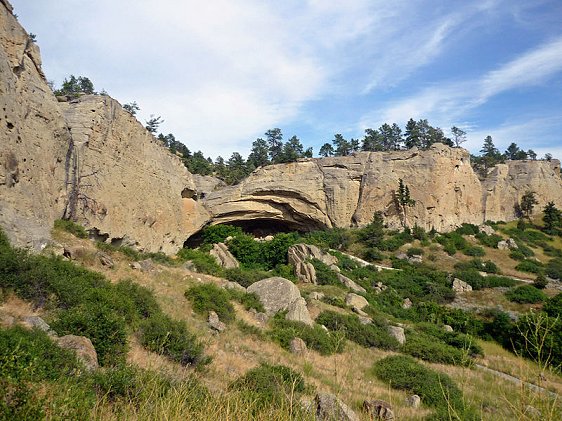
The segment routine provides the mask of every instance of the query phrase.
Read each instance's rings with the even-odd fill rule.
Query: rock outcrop
[[[384,152],[360,152],[350,156],[318,159],[303,159],[296,163],[280,164],[259,168],[240,184],[210,193],[204,203],[212,216],[212,224],[225,223],[251,224],[264,221],[291,229],[309,230],[336,227],[363,226],[370,222],[375,211],[382,211],[389,227],[400,227],[404,215],[396,208],[394,197],[400,178],[407,185],[416,204],[407,210],[406,219],[410,226],[416,224],[428,230],[448,231],[464,223],[482,224],[486,220],[511,220],[517,217],[515,206],[527,189],[535,192],[538,200],[537,211],[550,200],[562,208],[562,185],[559,161],[509,161],[496,167],[482,183],[470,165],[469,151],[435,143],[429,150],[410,149],[406,151]]]
[[[239,267],[239,263],[236,259],[230,252],[227,246],[223,243],[216,243],[210,251],[211,256],[213,256],[217,263],[222,267],[228,269],[237,268]]]

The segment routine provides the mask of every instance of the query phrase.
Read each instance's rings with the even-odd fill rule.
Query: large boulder
[[[312,326],[314,323],[307,308],[305,299],[301,297],[289,304],[288,309],[286,316],[286,320],[301,322],[307,325]]]
[[[317,419],[321,421],[359,421],[359,418],[356,413],[334,395],[327,393],[318,393],[315,398],[316,412]]]
[[[306,283],[310,283],[317,284],[316,272],[315,268],[313,264],[309,262],[296,262],[294,265],[294,271],[299,281]]]
[[[255,293],[264,307],[266,314],[272,315],[280,311],[288,310],[291,303],[292,303],[301,297],[300,292],[293,282],[281,277],[270,277],[254,283],[247,288],[247,293]]]
[[[339,273],[337,273],[337,277],[340,282],[348,288],[357,293],[366,293],[366,290],[355,282],[349,278]]]
[[[210,255],[214,257],[217,263],[224,268],[228,269],[239,268],[239,263],[235,257],[229,251],[227,246],[223,243],[216,243],[210,251]]]
[[[297,244],[292,246],[288,250],[288,262],[294,267],[296,275],[300,282],[311,283],[316,283],[316,274],[314,266],[308,261],[311,259],[317,259],[329,266],[333,265],[337,263],[337,258],[328,253],[322,252],[317,246],[305,244]]]
[[[404,328],[397,326],[388,326],[388,330],[389,334],[397,340],[399,344],[403,345],[406,341],[406,338],[404,330]]]
[[[345,300],[346,304],[347,305],[353,309],[357,309],[362,310],[369,305],[368,301],[362,296],[358,295],[354,293],[348,293],[346,296]]]
[[[92,371],[98,368],[98,360],[96,351],[90,339],[82,336],[66,335],[56,339],[57,345],[64,349],[72,350],[77,356],[78,360],[82,362],[88,371]]]
[[[456,277],[453,281],[452,288],[455,292],[460,293],[468,292],[472,291],[472,286],[465,282],[457,278]]]
[[[374,400],[365,400],[363,403],[363,408],[369,415],[371,419],[374,419],[387,421],[391,421],[395,419],[391,404],[385,401],[376,399]]]

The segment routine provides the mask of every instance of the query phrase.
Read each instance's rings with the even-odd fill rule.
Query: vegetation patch
[[[230,296],[228,292],[210,283],[193,286],[185,292],[185,296],[191,303],[194,311],[207,317],[210,311],[214,311],[218,315],[220,320],[226,323],[232,322],[235,318],[235,312],[234,308],[230,302]]]
[[[534,286],[530,285],[522,285],[506,292],[505,295],[507,299],[513,302],[524,304],[533,304],[540,303],[546,301],[547,297],[545,293],[539,289]]]
[[[55,229],[57,229],[68,232],[77,237],[83,239],[88,238],[88,234],[84,227],[72,221],[63,219],[58,219],[54,221],[54,225]]]

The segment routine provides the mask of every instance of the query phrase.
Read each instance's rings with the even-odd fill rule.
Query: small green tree
[[[156,117],[152,114],[151,113],[150,118],[150,119],[146,121],[146,128],[150,133],[155,134],[157,131],[159,127],[164,121],[161,117],[161,116]]]
[[[333,146],[329,143],[324,143],[326,144],[322,145],[319,151],[319,155],[324,157],[333,156],[334,154],[334,150]]]
[[[359,237],[361,241],[370,247],[378,247],[384,238],[384,220],[382,212],[378,211],[374,213],[372,222],[359,231]]]
[[[133,102],[126,104],[123,105],[123,109],[128,112],[133,116],[135,116],[138,110],[139,112],[140,108],[136,102],[134,100]]]
[[[545,230],[549,233],[554,233],[556,228],[560,227],[561,219],[561,214],[560,210],[556,208],[554,202],[548,202],[543,211],[543,221],[545,226]]]
[[[409,187],[404,183],[402,179],[399,179],[398,193],[394,192],[394,197],[396,206],[399,213],[401,217],[401,221],[404,228],[408,227],[407,226],[407,208],[415,206],[415,200],[411,198],[410,193]]]
[[[455,144],[456,147],[459,147],[462,143],[466,142],[466,132],[463,130],[455,126],[451,127],[451,131],[453,135],[453,140]]]
[[[539,203],[537,202],[536,195],[534,191],[529,190],[524,193],[521,199],[520,206],[521,211],[525,217],[529,220],[535,205]]]
[[[94,90],[94,86],[90,79],[82,76],[76,77],[74,75],[70,75],[68,79],[65,78],[61,88],[57,90],[53,93],[57,96],[65,96],[76,97],[82,94],[97,94]]]

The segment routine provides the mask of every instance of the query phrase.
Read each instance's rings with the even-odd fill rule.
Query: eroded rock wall
[[[7,1],[1,0],[0,5],[0,225],[14,244],[40,249],[48,242],[54,220],[60,216],[64,201],[64,162],[69,136],[62,113],[42,73],[39,49],[15,18]]]

